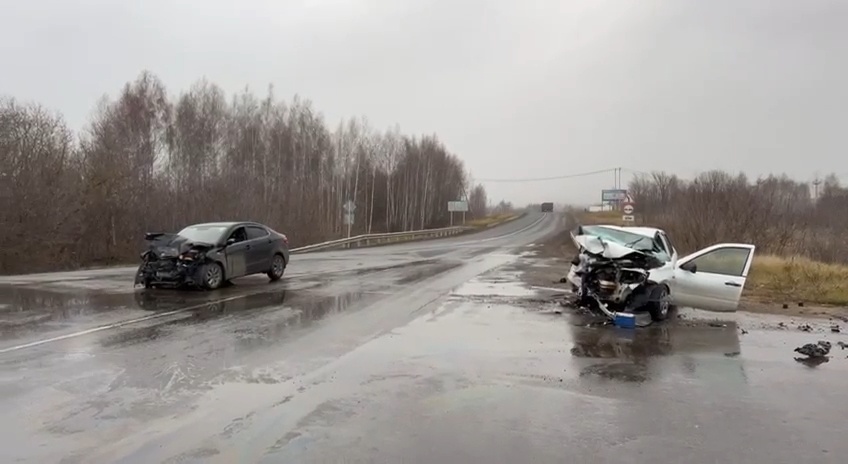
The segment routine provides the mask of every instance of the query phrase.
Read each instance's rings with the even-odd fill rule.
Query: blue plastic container
[[[616,326],[622,328],[632,329],[636,327],[636,318],[634,314],[626,313],[615,313],[614,324]]]

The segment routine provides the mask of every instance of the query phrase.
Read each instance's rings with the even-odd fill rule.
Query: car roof
[[[661,229],[649,227],[624,226],[620,226],[607,224],[594,224],[594,225],[611,229],[623,231],[645,236],[651,238],[655,237],[657,232],[663,232]],[[590,224],[585,226],[591,226]]]
[[[247,221],[233,221],[229,222],[214,222],[193,224],[186,227],[230,227],[238,225],[254,225],[258,226],[265,227],[265,226],[259,223]]]

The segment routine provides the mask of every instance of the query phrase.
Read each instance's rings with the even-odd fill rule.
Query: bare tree
[[[309,101],[295,95],[288,104],[277,99],[271,86],[261,99],[246,89],[228,99],[220,88],[202,79],[171,102],[162,83],[150,72],[142,72],[137,79],[124,87],[115,101],[104,97],[86,129],[75,138],[60,118],[35,105],[20,105],[12,100],[0,101],[0,223],[18,246],[0,249],[0,273],[24,272],[133,261],[137,256],[143,231],[178,229],[190,223],[230,219],[253,219],[287,233],[293,247],[340,237],[348,231],[342,226],[342,205],[348,198],[357,204],[355,232],[408,230],[413,228],[446,226],[450,220],[445,203],[458,197],[467,188],[463,164],[434,137],[404,137],[396,127],[382,133],[372,130],[364,118],[343,121],[333,133]],[[485,201],[485,191],[480,187],[476,194]]]
[[[751,181],[745,176],[719,171],[709,171],[688,182],[662,172],[638,177],[630,184],[629,189],[635,200],[637,214],[642,222],[662,227],[674,235],[677,247],[684,253],[719,242],[748,242],[756,244],[764,253],[797,254],[828,262],[848,262],[848,240],[842,231],[848,224],[848,194],[841,188],[835,175],[828,176],[818,198],[814,202],[809,184],[792,180],[785,176],[769,176]]]

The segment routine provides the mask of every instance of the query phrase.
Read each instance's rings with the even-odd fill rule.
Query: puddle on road
[[[456,288],[451,294],[451,296],[466,297],[489,297],[493,298],[504,297],[526,297],[535,296],[536,292],[523,283],[520,278],[521,273],[517,272],[511,273],[501,272],[494,275],[484,275],[471,280]]]
[[[59,323],[72,319],[85,318],[99,313],[136,307],[132,295],[81,293],[65,293],[37,290],[28,288],[6,287],[0,287],[0,323],[0,337],[28,331],[40,325],[52,323]]]
[[[429,264],[414,272],[409,272],[395,280],[394,283],[399,285],[403,285],[412,283],[429,278],[456,268],[464,264],[460,261],[449,261],[445,262],[437,262]]]
[[[161,289],[137,289],[129,293],[111,293],[80,291],[67,292],[19,287],[0,287],[0,338],[14,338],[41,331],[62,330],[71,330],[75,327],[86,327],[139,317],[138,309],[151,313],[174,311],[195,306],[201,314],[211,314],[220,311],[220,300],[232,299],[230,307],[238,300],[244,299],[243,304],[254,307],[269,305],[266,300],[275,298],[274,294],[287,291],[308,289],[320,286],[320,282],[301,279],[270,283],[265,279],[247,279],[216,291]]]
[[[224,327],[214,327],[224,336],[233,335],[239,348],[252,348],[276,343],[292,332],[305,329],[322,320],[347,311],[355,306],[366,307],[370,297],[375,298],[381,295],[358,292],[354,292],[331,296],[319,296],[293,291],[283,291],[253,294],[232,300],[212,302],[159,320],[154,320],[148,325],[123,329],[102,339],[101,346],[106,347],[124,346],[145,342],[169,335],[183,327],[198,324],[206,324],[219,321]],[[159,306],[170,302],[155,302],[157,294],[145,296]]]

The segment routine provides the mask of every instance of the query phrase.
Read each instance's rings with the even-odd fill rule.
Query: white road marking
[[[243,294],[214,301],[210,301],[170,311],[137,318],[99,326],[92,328],[68,334],[63,335],[5,348],[0,350],[0,354],[16,351],[54,342],[78,337],[106,330],[122,327],[128,325],[173,315],[200,308],[219,303],[231,301],[249,296],[251,294]]]

